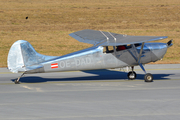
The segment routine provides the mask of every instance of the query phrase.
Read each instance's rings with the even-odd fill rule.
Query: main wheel
[[[152,74],[148,73],[144,76],[145,83],[146,82],[153,82],[153,78]]]
[[[134,80],[136,77],[136,72],[132,71],[130,71],[127,75],[129,80]]]

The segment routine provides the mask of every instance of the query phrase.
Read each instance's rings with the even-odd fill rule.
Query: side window
[[[120,51],[128,49],[131,49],[132,48],[132,44],[128,44],[126,45],[118,45],[116,49],[116,51]]]
[[[127,44],[126,47],[127,45],[127,49],[128,49],[132,48],[131,44]]]
[[[103,49],[103,53],[113,53],[116,48],[116,51],[120,51],[128,49],[131,49],[133,44],[128,44],[126,45],[112,46],[104,46]],[[135,47],[142,45],[140,44],[135,44],[134,43]]]
[[[124,45],[119,45],[118,47],[117,45],[116,51],[119,51],[127,49],[126,48],[126,46]]]
[[[138,47],[143,44],[140,43],[136,43],[135,45],[134,43],[135,47]]]
[[[113,53],[114,51],[114,50],[113,46],[104,46],[103,51],[103,53]]]

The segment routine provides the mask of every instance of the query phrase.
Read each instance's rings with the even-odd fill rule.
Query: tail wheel
[[[136,72],[132,71],[130,71],[127,75],[129,80],[134,80],[136,77]]]
[[[153,82],[153,78],[152,74],[148,73],[144,76],[145,83],[146,82]]]

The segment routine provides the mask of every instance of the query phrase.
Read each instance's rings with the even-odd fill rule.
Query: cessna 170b
[[[120,68],[127,66],[133,68],[127,75],[128,79],[132,80],[136,78],[136,74],[133,67],[139,65],[145,73],[144,78],[145,82],[153,82],[153,77],[150,73],[146,73],[145,68],[144,70],[143,64],[157,61],[163,58],[168,48],[173,45],[171,40],[167,43],[159,43],[155,42],[153,43],[149,41],[153,41],[160,40],[167,38],[167,36],[132,36],[113,33],[93,30],[86,29],[88,30],[83,30],[68,34],[72,37],[76,39],[81,42],[88,43],[94,45],[92,47],[62,56],[48,56],[37,53],[30,43],[24,40],[19,40],[14,43],[11,47],[9,51],[7,63],[8,63],[8,68],[11,72],[16,73],[22,72],[23,74],[18,78],[15,81],[16,84],[19,83],[19,79],[25,74],[39,73],[52,72],[62,71],[89,70],[101,69]],[[145,43],[149,42],[151,43]]]

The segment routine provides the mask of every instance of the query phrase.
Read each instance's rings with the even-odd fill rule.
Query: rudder
[[[40,65],[40,63],[44,62],[51,59],[56,58],[56,56],[48,56],[37,53],[30,43],[24,40],[19,40],[15,42],[11,47],[9,51],[7,62],[8,66],[8,68],[11,72],[16,73],[20,72],[31,71],[35,69],[38,69]]]

